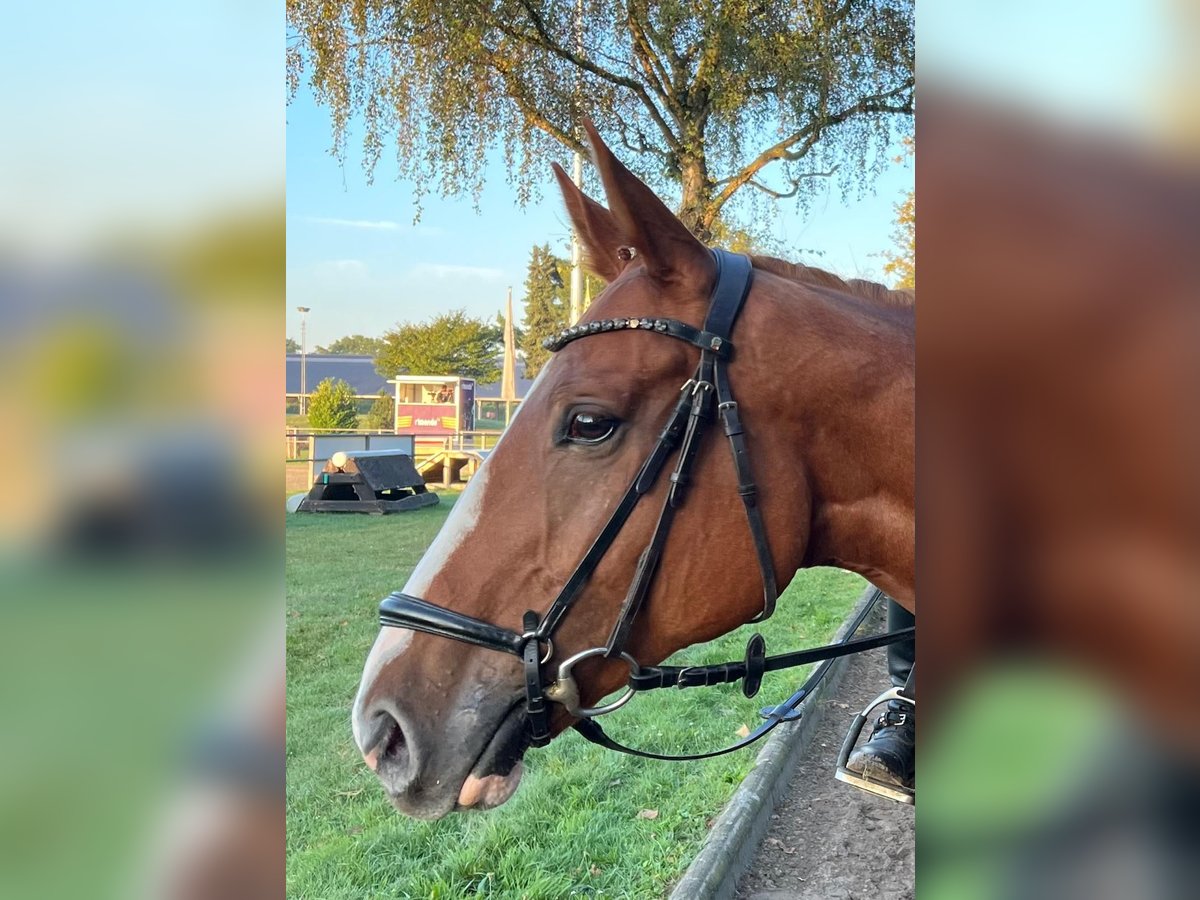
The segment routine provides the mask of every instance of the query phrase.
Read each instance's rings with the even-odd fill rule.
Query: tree
[[[316,429],[351,429],[357,426],[357,403],[353,390],[349,384],[339,379],[325,378],[317,387],[309,399],[309,426]]]
[[[424,323],[400,325],[385,334],[382,347],[375,361],[376,370],[387,379],[403,373],[422,375],[458,375],[486,382],[496,381],[502,373],[496,359],[503,349],[503,331],[493,324],[466,316],[462,309],[436,316]]]
[[[884,266],[884,272],[893,278],[894,287],[915,290],[915,192],[910,191],[903,202],[896,205],[897,221],[893,236],[895,249],[884,254],[887,261]]]
[[[903,200],[895,206],[897,218],[892,237],[895,249],[880,254],[885,258],[884,272],[892,277],[895,288],[915,290],[915,191],[909,191]],[[904,141],[904,150],[892,161],[899,163],[915,155],[915,143],[911,138]]]
[[[367,428],[382,430],[390,430],[395,428],[395,411],[394,398],[385,390],[381,390],[366,416],[365,423]]]
[[[563,276],[571,271],[569,261],[551,254],[549,243],[532,247],[526,280],[523,322],[518,334],[518,344],[525,361],[525,374],[527,378],[535,377],[550,356],[542,346],[542,340],[566,327],[569,319],[569,287]],[[585,273],[585,296],[595,296],[603,289],[604,281]]]
[[[514,321],[514,336],[518,350],[521,346],[524,339],[524,331],[519,321]],[[504,316],[503,312],[498,312],[495,317],[494,322],[495,326],[499,331],[501,335],[501,350],[503,350],[503,344]]]
[[[353,355],[376,356],[382,348],[383,344],[382,340],[358,334],[338,338],[327,346],[318,348],[319,353],[334,355]]]
[[[566,327],[569,320],[569,281],[570,263],[566,258],[553,255],[548,244],[532,247],[525,285],[524,315],[521,328],[517,330],[518,344],[525,361],[525,375],[529,378],[535,377],[550,356],[542,346],[542,340]],[[585,272],[584,281],[584,299],[598,295],[604,289],[604,280]]]
[[[567,326],[569,318],[569,294],[560,273],[556,283],[552,275],[561,271],[547,244],[532,247],[525,283],[525,292],[522,339],[520,345],[525,361],[525,377],[531,378],[536,376],[549,357],[549,352],[541,346],[544,339]]]
[[[286,354],[296,354],[300,352],[300,346],[294,339],[286,338],[285,351]]]
[[[370,176],[390,141],[401,173],[424,191],[436,184],[442,194],[481,193],[488,151],[502,147],[522,204],[545,177],[544,163],[565,148],[582,152],[580,115],[589,114],[610,143],[627,151],[625,162],[661,193],[676,192],[680,217],[696,234],[707,238],[730,201],[751,186],[760,198],[805,200],[818,179],[835,176],[844,191],[864,188],[883,167],[894,129],[911,130],[914,77],[913,0],[806,0],[800,3],[738,3],[709,0],[589,0],[580,4],[539,0],[464,0],[449,5],[439,0],[288,0],[287,71],[291,97],[305,77],[316,99],[331,111],[333,152],[344,160],[351,122],[362,118],[364,166]]]

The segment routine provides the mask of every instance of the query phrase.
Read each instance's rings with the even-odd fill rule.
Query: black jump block
[[[353,512],[380,515],[435,505],[439,502],[438,494],[428,491],[410,456],[396,451],[382,451],[336,452],[326,463],[322,472],[317,475],[308,495],[299,504],[297,512]]]

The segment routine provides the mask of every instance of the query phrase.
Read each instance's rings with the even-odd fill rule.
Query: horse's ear
[[[585,266],[609,283],[620,275],[625,263],[619,259],[619,248],[624,242],[611,213],[583,192],[557,163],[551,164],[560,188],[571,220],[584,252]]]
[[[652,191],[617,159],[603,141],[590,119],[584,117],[583,124],[593,151],[593,157],[605,189],[611,214],[618,228],[637,252],[651,277],[661,282],[704,283],[711,279],[715,265],[708,250]]]

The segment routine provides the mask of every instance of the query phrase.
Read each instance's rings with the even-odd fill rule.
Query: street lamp
[[[307,404],[306,377],[306,316],[311,308],[298,305],[297,309],[301,316],[301,348],[300,371],[300,398],[299,409],[300,415],[305,415]]]

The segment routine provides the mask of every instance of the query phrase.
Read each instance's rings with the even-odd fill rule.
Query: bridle
[[[610,332],[639,329],[683,341],[700,349],[700,360],[692,377],[680,389],[679,397],[654,446],[604,526],[544,615],[527,610],[519,633],[400,592],[389,595],[380,603],[380,625],[405,628],[516,656],[523,660],[529,744],[542,747],[550,742],[550,702],[558,703],[580,720],[574,727],[588,740],[610,749],[654,759],[689,760],[721,755],[753,743],[786,719],[824,676],[834,659],[912,637],[914,628],[858,639],[852,637],[871,607],[865,607],[842,642],[767,658],[762,635],[751,636],[743,660],[708,666],[641,666],[626,650],[630,632],[652,586],[674,518],[685,499],[698,446],[716,408],[729,443],[763,587],[763,608],[752,621],[763,621],[773,613],[778,595],[773,561],[750,464],[744,430],[726,371],[734,349],[729,337],[752,283],[752,263],[748,256],[713,249],[717,278],[702,328],[664,317],[631,317],[582,323],[565,329],[543,343],[553,353],[574,340]],[[671,756],[628,748],[607,736],[593,719],[622,707],[637,693],[658,688],[705,686],[741,681],[744,695],[754,697],[766,672],[823,661],[797,693],[765,715],[766,721],[738,743],[714,752]],[[553,637],[642,497],[653,489],[672,454],[677,452],[669,487],[650,540],[639,559],[619,613],[604,646],[583,650],[559,662],[554,681],[546,681],[541,670],[554,656]],[[622,659],[631,669],[625,693],[607,705],[583,709],[572,671],[580,661],[599,656]]]

